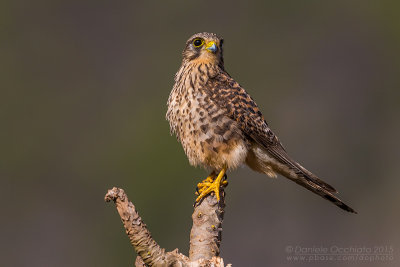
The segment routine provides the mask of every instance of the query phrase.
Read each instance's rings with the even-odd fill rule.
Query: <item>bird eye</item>
[[[199,38],[195,38],[197,39],[194,39],[193,43],[194,47],[200,47],[204,44],[204,40]]]

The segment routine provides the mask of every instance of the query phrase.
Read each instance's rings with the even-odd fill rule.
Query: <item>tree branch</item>
[[[210,259],[214,256],[218,256],[222,235],[222,225],[225,203],[224,192],[221,187],[220,196],[220,204],[214,195],[207,196],[201,203],[196,206],[192,215],[193,224],[190,236],[190,243],[189,258],[191,261],[195,261],[199,259]]]
[[[192,214],[193,224],[190,237],[190,243],[189,258],[178,252],[178,249],[168,252],[161,248],[152,237],[149,231],[136,210],[134,205],[129,200],[123,189],[115,188],[109,190],[105,197],[106,202],[113,200],[115,204],[131,243],[138,255],[135,264],[137,266],[188,266],[192,267],[199,266],[207,266],[224,267],[223,259],[218,256],[222,230],[222,222],[224,211],[224,195],[223,188],[221,188],[221,200],[219,205],[214,195],[209,195],[205,197],[201,203],[195,206],[193,216]],[[228,264],[227,267],[232,265]]]
[[[188,261],[187,260],[181,261],[174,252],[165,253],[165,250],[160,247],[152,237],[149,231],[136,210],[134,205],[129,200],[123,189],[115,188],[109,190],[105,197],[105,201],[109,202],[109,201],[113,200],[123,223],[127,234],[133,247],[145,264],[152,266],[181,266]]]

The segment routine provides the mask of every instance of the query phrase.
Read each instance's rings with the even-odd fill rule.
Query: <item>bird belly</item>
[[[205,141],[200,141],[198,147],[196,147],[196,154],[195,162],[192,162],[192,158],[188,157],[192,164],[197,165],[201,164],[206,167],[211,167],[211,168],[219,171],[225,166],[229,169],[234,169],[241,165],[244,162],[247,155],[247,148],[246,144],[242,140],[234,138],[227,140],[212,141],[208,138],[204,139],[200,136],[199,140],[203,140]]]
[[[219,171],[225,166],[229,169],[233,169],[241,165],[246,159],[248,147],[243,135],[236,122],[225,115],[226,111],[220,109],[206,97],[206,95],[199,92],[191,95],[191,91],[186,97],[186,101],[182,101],[180,106],[175,106],[174,116],[176,121],[179,123],[176,127],[176,131],[178,138],[182,145],[190,163],[195,166],[202,166],[211,168]]]

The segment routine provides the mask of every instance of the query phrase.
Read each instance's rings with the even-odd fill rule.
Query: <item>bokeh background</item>
[[[400,266],[399,162],[400,110],[400,32],[399,3],[394,1],[195,1],[169,1],[39,0],[35,1],[2,1],[0,21],[0,119],[0,175],[1,191],[0,250],[1,266],[132,266],[135,257],[114,206],[103,201],[107,189],[116,186],[124,188],[161,246],[169,250],[177,248],[187,254],[195,185],[208,174],[204,170],[190,166],[180,145],[170,134],[165,117],[167,99],[173,84],[173,77],[181,63],[181,52],[188,37],[199,31],[215,32],[224,37],[226,69],[256,100],[273,130],[277,133],[290,154],[305,166],[336,187],[342,199],[358,211],[358,215],[349,214],[282,177],[270,179],[244,167],[230,174],[221,251],[225,261],[240,266]],[[296,262],[288,261],[288,246],[297,247],[372,247],[389,246],[393,248],[392,260]]]

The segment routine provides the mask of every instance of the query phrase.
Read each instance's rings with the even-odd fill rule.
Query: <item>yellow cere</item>
[[[208,48],[215,44],[215,45],[217,44],[213,41],[209,42],[208,42],[206,46],[206,48]]]

